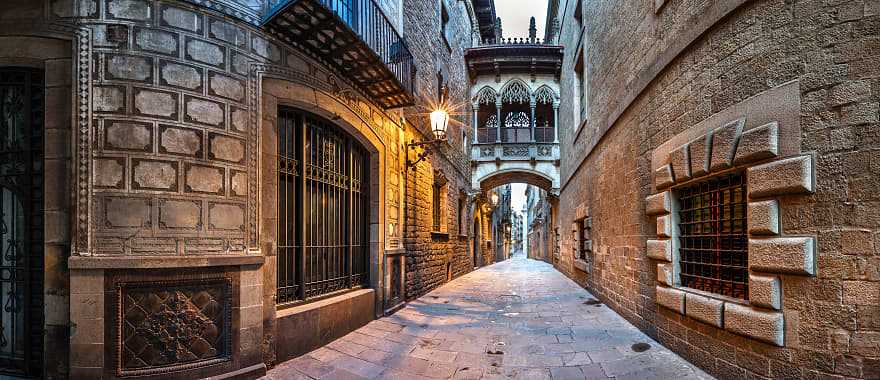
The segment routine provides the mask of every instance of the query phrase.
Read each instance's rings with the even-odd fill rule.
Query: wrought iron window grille
[[[43,146],[44,82],[43,71],[27,68],[5,67],[0,70],[0,306],[0,377],[40,377],[43,370],[43,256],[44,250],[43,203],[44,197]]]
[[[676,189],[675,192],[680,205],[678,226],[680,233],[679,238],[680,274],[682,286],[738,299],[748,300],[748,251],[746,181],[745,172],[735,172],[714,177]]]
[[[343,291],[364,286],[368,283],[369,261],[368,237],[369,191],[368,154],[355,140],[330,123],[318,117],[301,111],[286,108],[279,111],[278,126],[278,255],[277,304],[287,304],[320,298]]]

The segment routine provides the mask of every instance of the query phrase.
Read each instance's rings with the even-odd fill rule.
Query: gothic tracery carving
[[[557,97],[554,91],[550,87],[546,86],[542,86],[542,87],[538,89],[535,93],[535,97],[536,103],[541,104],[551,104],[555,101]]]
[[[509,103],[529,103],[531,98],[530,88],[521,81],[515,79],[504,87],[502,90],[502,102]]]
[[[485,104],[490,105],[496,102],[497,93],[493,88],[486,86],[478,92],[478,93],[474,98],[474,104],[481,105]]]

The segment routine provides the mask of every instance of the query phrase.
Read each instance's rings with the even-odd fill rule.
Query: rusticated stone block
[[[242,205],[235,204],[215,203],[211,203],[209,206],[209,220],[211,229],[230,230],[244,230],[244,210]]]
[[[93,109],[97,112],[122,112],[125,108],[125,92],[124,88],[115,86],[95,86],[93,89]]]
[[[224,107],[220,104],[210,101],[187,96],[186,103],[186,114],[185,114],[187,121],[205,124],[218,127],[222,127],[224,123],[225,115]]]
[[[673,263],[657,263],[657,281],[662,284],[669,286],[675,286],[676,284]]]
[[[685,314],[685,292],[670,287],[658,286],[656,288],[656,302],[660,305],[681,314]]]
[[[107,5],[107,13],[111,18],[131,20],[141,20],[141,21],[150,19],[152,14],[152,9],[149,2],[144,0],[110,0]]]
[[[763,341],[778,346],[784,346],[784,315],[780,312],[767,311],[733,303],[727,303],[724,308],[724,326],[726,330],[742,335]]]
[[[197,33],[201,31],[202,25],[201,16],[195,13],[182,9],[174,7],[165,7],[161,12],[161,17],[160,17],[162,25]]]
[[[243,197],[247,195],[247,175],[245,172],[235,171],[231,171],[231,191],[233,196],[239,196]]]
[[[160,78],[162,83],[166,85],[192,90],[200,91],[202,87],[202,70],[198,67],[163,61],[160,64],[161,69]]]
[[[137,189],[177,190],[177,162],[133,160],[133,169],[132,188]]]
[[[769,201],[751,202],[748,205],[748,222],[749,232],[754,235],[777,235],[780,233],[779,220],[779,206],[777,200],[767,200]]]
[[[281,58],[280,49],[274,44],[262,38],[256,36],[252,38],[252,51],[256,54],[262,57],[270,60],[274,62],[278,62]]]
[[[670,262],[672,261],[672,240],[647,240],[647,256],[652,259],[660,260]]]
[[[661,193],[656,194],[646,197],[646,214],[650,216],[656,215],[667,214],[671,212],[671,196],[670,192],[666,191]]]
[[[740,119],[729,123],[713,131],[710,165],[710,171],[712,172],[725,169],[731,167],[737,150],[737,146],[745,123],[745,119]]]
[[[749,275],[749,301],[752,305],[765,308],[778,310],[781,309],[782,290],[779,277],[777,276],[754,274]]]
[[[225,66],[225,49],[218,45],[197,39],[187,38],[186,55],[189,59],[217,67],[221,68]]]
[[[231,64],[233,72],[243,76],[248,75],[249,67],[251,60],[246,56],[242,54],[232,53]]]
[[[706,174],[709,172],[709,168],[713,138],[711,131],[704,136],[695,139],[688,143],[689,149],[690,166],[691,170],[691,176],[695,178]]]
[[[777,122],[773,122],[756,128],[743,132],[737,150],[734,164],[738,165],[770,158],[777,157],[779,148],[778,133],[779,128]]]
[[[159,204],[159,223],[161,228],[180,229],[198,229],[201,225],[201,202],[185,200],[161,200]]]
[[[124,175],[124,159],[120,158],[112,158],[110,159],[99,159],[95,160],[95,186],[109,188],[121,188]]]
[[[211,134],[209,138],[210,148],[210,158],[237,163],[243,162],[245,150],[244,142],[241,140],[222,135]]]
[[[692,318],[717,327],[722,327],[723,323],[723,312],[725,302],[715,299],[691,293],[686,293],[686,315]]]
[[[674,184],[674,179],[671,165],[664,165],[656,170],[654,173],[654,182],[657,189],[663,189],[668,187]]]
[[[187,165],[186,172],[186,188],[187,192],[204,193],[219,194],[224,192],[225,176],[225,170],[222,168],[197,165]]]
[[[682,182],[692,177],[691,176],[690,162],[689,145],[684,145],[672,151],[669,156],[670,166],[671,164],[674,180],[677,182]]]
[[[106,69],[109,78],[114,79],[120,79],[145,82],[151,80],[153,68],[152,59],[138,56],[120,55],[112,55],[107,61],[107,65]]]
[[[658,237],[671,237],[675,236],[676,225],[675,225],[673,220],[672,215],[665,215],[657,218],[657,233]]]
[[[749,239],[749,265],[750,269],[761,272],[794,274],[803,275],[813,275],[815,271],[815,237],[782,237],[781,238],[759,239]]]
[[[242,29],[225,22],[213,19],[210,22],[209,35],[213,38],[240,47],[244,47],[247,42],[247,33]]]
[[[104,199],[104,206],[105,220],[108,227],[146,227],[150,226],[151,220],[151,215],[150,200],[145,198],[134,198],[130,197],[122,198],[109,197]]]
[[[232,126],[235,131],[242,132],[247,132],[248,114],[246,110],[236,108],[232,108],[231,114],[230,118]]]
[[[200,155],[202,143],[202,132],[198,130],[189,129],[166,126],[161,126],[159,149],[161,153],[185,155],[188,156],[196,156]]]
[[[124,25],[91,24],[90,27],[92,29],[93,43],[94,46],[103,47],[126,48],[128,39],[128,27]],[[124,36],[124,38],[115,38],[120,36],[118,35]]]
[[[136,28],[135,31],[135,46],[139,49],[145,51],[174,56],[176,56],[178,51],[178,41],[176,35],[164,31]]]
[[[105,121],[105,148],[110,149],[130,150],[139,151],[150,151],[152,146],[152,130],[149,125],[134,122],[112,121]]]
[[[227,98],[238,101],[242,100],[244,96],[244,91],[245,87],[242,81],[220,74],[211,71],[209,78],[210,83],[209,87],[211,94]]]
[[[137,113],[144,115],[173,119],[177,118],[178,96],[173,93],[163,92],[141,89],[136,89],[134,97],[134,106]]]
[[[749,196],[754,198],[788,194],[809,193],[814,192],[814,180],[812,156],[806,155],[780,160],[749,168],[747,172]]]

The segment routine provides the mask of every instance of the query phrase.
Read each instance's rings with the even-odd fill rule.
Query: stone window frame
[[[704,132],[696,131],[696,137],[674,147],[664,144],[654,151],[654,158],[661,164],[653,170],[653,180],[656,191],[645,199],[647,216],[656,217],[657,237],[646,242],[646,256],[657,261],[656,303],[680,314],[731,332],[781,347],[785,347],[785,318],[783,310],[782,275],[814,276],[816,269],[816,236],[786,236],[781,229],[779,218],[781,204],[778,197],[813,193],[815,189],[814,155],[795,151],[783,141],[787,138],[796,139],[801,130],[772,121],[746,128],[746,118],[740,118]],[[748,302],[679,286],[678,203],[674,193],[676,187],[735,170],[745,171],[747,184],[747,214],[749,282]],[[668,141],[676,142],[693,135],[699,124]]]
[[[448,206],[448,197],[449,183],[445,176],[441,173],[437,172],[434,176],[434,180],[432,186],[432,225],[431,232],[436,235],[439,234],[448,234]]]

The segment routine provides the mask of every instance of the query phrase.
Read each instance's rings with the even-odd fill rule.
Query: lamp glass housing
[[[432,132],[436,140],[445,140],[447,135],[447,131],[449,120],[449,114],[445,110],[441,109],[437,109],[430,114],[431,126]]]
[[[490,202],[493,206],[497,205],[499,200],[499,195],[496,193],[498,192],[492,192],[490,195]]]

